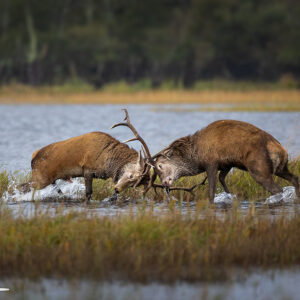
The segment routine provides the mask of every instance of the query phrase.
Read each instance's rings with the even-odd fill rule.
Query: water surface
[[[14,299],[34,300],[39,299],[73,300],[82,299],[123,300],[127,299],[134,300],[161,300],[170,299],[174,300],[191,299],[199,300],[198,299],[242,300],[262,299],[287,300],[295,300],[299,299],[299,289],[300,273],[299,268],[282,270],[256,271],[249,274],[240,270],[234,276],[232,281],[204,283],[206,282],[194,283],[178,282],[172,285],[154,282],[146,284],[114,281],[110,282],[100,282],[89,280],[72,280],[74,281],[51,279],[42,279],[36,282],[28,280],[16,280],[12,279],[0,280],[0,287],[5,287],[10,288],[10,292],[0,292],[0,298],[9,300]]]
[[[133,135],[128,128],[120,127],[112,130],[108,129],[115,123],[122,121],[125,113],[120,109],[124,106],[116,105],[0,105],[0,167],[14,171],[19,170],[29,170],[32,152],[51,143],[93,131],[104,131],[122,141]],[[149,105],[126,105],[130,115],[131,121],[148,144],[152,154],[154,154],[169,144],[175,139],[192,133],[219,119],[234,119],[249,122],[268,132],[281,142],[283,146],[287,148],[290,155],[294,158],[300,154],[300,141],[299,137],[300,127],[300,112],[205,112],[197,111],[198,105],[165,105],[161,106]],[[131,146],[139,150],[140,145],[135,141]],[[195,111],[190,111],[179,110],[183,108],[195,108]]]
[[[30,169],[31,154],[36,150],[48,144],[92,131],[104,131],[122,141],[132,137],[131,131],[123,126],[112,130],[108,129],[115,123],[123,120],[124,114],[120,105],[0,105],[0,168],[12,171],[23,170],[27,173]],[[300,141],[299,137],[300,125],[300,112],[205,112],[197,110],[202,105],[127,105],[132,124],[136,127],[141,136],[145,139],[149,146],[151,153],[156,153],[169,144],[175,139],[192,133],[219,119],[234,119],[249,122],[272,134],[288,151],[291,158],[300,155]],[[71,209],[82,210],[90,209],[85,207],[78,201],[60,203],[60,196],[50,185],[46,190],[40,192],[41,207],[56,211],[57,207],[63,205],[67,211]],[[117,205],[106,201],[98,202],[91,206],[100,215],[108,215],[113,216],[122,213],[128,213],[130,204],[138,203],[141,199],[129,199],[125,204]],[[30,202],[32,198],[31,194],[19,195],[16,190],[17,197],[3,197],[9,203],[9,207],[17,214],[20,209],[30,217],[30,212],[35,210],[35,205]],[[82,182],[75,180],[75,185],[64,184],[64,195],[69,192],[73,200],[84,198],[84,186]],[[281,201],[281,195],[275,199],[277,203],[281,204],[285,202],[284,210],[293,215],[295,207],[292,201]],[[221,194],[216,202],[221,210],[228,207],[228,195]],[[263,205],[264,200],[256,203],[255,207],[263,214],[269,214],[269,208]],[[239,204],[242,212],[246,214],[251,204],[246,199]],[[155,207],[158,213],[168,212],[168,208],[165,204],[157,203]],[[178,209],[184,213],[196,205],[192,203],[188,208],[177,204]],[[136,149],[140,149],[140,144],[136,142],[130,144]],[[229,199],[229,208],[233,200]],[[279,210],[275,209],[275,216]]]

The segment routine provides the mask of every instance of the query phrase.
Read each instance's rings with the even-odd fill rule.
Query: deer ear
[[[168,148],[166,149],[165,149],[159,152],[153,156],[152,155],[152,159],[156,159],[160,156],[164,157],[168,159],[173,155],[173,149],[169,148]]]
[[[162,155],[168,158],[170,158],[171,157],[173,153],[173,149],[167,148],[168,149],[164,150],[162,154],[164,154]]]

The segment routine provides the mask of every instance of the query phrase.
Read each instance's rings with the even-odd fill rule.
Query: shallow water
[[[92,131],[104,131],[123,141],[132,136],[130,130],[122,127],[110,130],[111,125],[122,120],[124,116],[121,105],[0,105],[0,167],[13,171],[18,170],[29,170],[32,152],[48,144]],[[194,132],[219,119],[234,119],[249,122],[269,132],[287,148],[290,155],[294,158],[300,154],[300,141],[299,137],[300,127],[300,112],[206,112],[196,111],[201,105],[125,105],[128,109],[132,122],[139,132],[149,145],[152,154],[156,153],[175,139]],[[140,145],[134,141],[131,146],[139,149]],[[185,111],[186,107],[190,111]]]
[[[290,217],[299,212],[300,204],[295,203],[295,190],[293,186],[284,187],[282,193],[269,197],[263,201],[251,202],[246,200],[239,202],[235,195],[223,192],[216,194],[214,201],[215,207],[212,209],[198,210],[196,201],[187,202],[178,200],[172,195],[169,203],[166,196],[164,201],[159,202],[141,198],[134,199],[121,197],[116,201],[112,201],[108,198],[98,201],[92,201],[88,204],[83,202],[85,191],[84,182],[82,178],[76,178],[70,183],[63,180],[57,180],[57,187],[52,185],[48,186],[42,190],[33,192],[33,190],[25,194],[21,193],[14,187],[14,193],[5,193],[2,198],[6,206],[12,211],[15,216],[33,217],[37,214],[46,213],[51,215],[64,214],[71,212],[85,212],[91,215],[115,217],[121,215],[136,215],[150,210],[154,215],[161,216],[176,213],[185,216],[189,216],[193,215],[199,218],[206,218],[210,216],[216,216],[223,219],[235,205],[241,215],[247,215],[254,210],[257,216],[272,218],[280,217],[284,214]],[[62,193],[58,192],[58,186]],[[32,199],[36,200],[33,203]]]
[[[247,276],[242,274],[234,277],[232,282],[198,283],[193,284],[181,282],[171,285],[156,283],[142,284],[118,282],[98,282],[85,280],[75,281],[44,279],[38,282],[20,279],[0,279],[0,288],[5,287],[10,288],[9,292],[0,292],[0,299],[134,299],[279,299],[299,299],[300,268],[292,270],[256,271]],[[34,151],[50,143],[95,130],[107,132],[120,140],[124,140],[132,136],[131,132],[125,128],[107,129],[113,124],[123,119],[122,105],[74,105],[70,106],[58,105],[0,105],[0,168],[11,171],[22,170],[26,172],[30,169],[31,156]],[[300,113],[232,112],[192,112],[189,108],[197,108],[197,105],[178,106],[174,105],[155,106],[151,105],[127,105],[133,123],[148,143],[152,153],[157,152],[177,138],[192,133],[217,119],[235,119],[249,122],[269,132],[287,148],[291,158],[300,155]],[[54,187],[50,186],[34,195],[41,201],[31,202],[32,193],[21,195],[16,191],[14,196],[5,195],[5,204],[15,216],[22,215],[28,218],[40,212],[54,215],[73,211],[86,212],[92,215],[116,217],[122,214],[136,214],[150,208],[156,215],[166,215],[171,211],[182,215],[197,214],[204,218],[211,216],[225,218],[236,203],[234,195],[222,193],[216,195],[215,202],[216,206],[208,210],[197,212],[196,203],[177,202],[172,208],[165,202],[154,203],[146,199],[122,199],[117,202],[111,202],[107,199],[100,201],[93,201],[87,206],[80,201],[84,194],[84,186],[81,179],[75,179],[72,184],[62,181],[59,184],[64,196],[59,195]],[[238,211],[243,215],[255,212],[255,216],[272,219],[285,215],[292,216],[299,213],[300,205],[293,203],[293,190],[289,186],[282,194],[252,203],[246,200],[238,202]],[[131,143],[134,148],[139,149],[139,143]]]
[[[299,299],[299,290],[300,271],[298,267],[296,269],[261,271],[252,272],[248,275],[240,270],[233,277],[233,281],[206,283],[195,283],[177,282],[171,285],[156,282],[145,284],[115,281],[109,282],[102,282],[83,280],[75,280],[71,281],[51,279],[43,279],[37,282],[26,280],[16,280],[12,279],[0,280],[0,287],[5,287],[10,289],[10,291],[4,292],[0,292],[0,299],[28,299],[32,300],[39,299],[54,299],[58,300],[62,299],[66,300],[89,299],[117,300],[129,299],[133,300],[137,299],[142,300],[154,299],[159,300],[170,299],[174,300],[191,299],[214,299],[227,300],[278,299]]]
[[[124,113],[119,105],[0,105],[0,168],[8,170],[12,172],[18,170],[30,171],[31,156],[34,151],[50,143],[92,131],[105,131],[122,141],[132,136],[131,131],[125,128],[107,129],[113,124],[124,119]],[[219,119],[235,119],[249,122],[269,132],[287,148],[291,157],[297,157],[300,152],[300,141],[299,137],[300,123],[300,112],[206,112],[196,111],[201,105],[127,105],[131,120],[134,125],[147,142],[153,154],[157,152],[177,138],[194,132],[212,122]],[[92,210],[100,215],[114,216],[123,213],[135,212],[140,209],[130,204],[141,203],[141,199],[126,199],[120,203],[110,203],[107,198],[100,202],[94,202],[88,207],[82,205],[78,199],[82,199],[84,195],[84,185],[80,179],[75,179],[72,184],[61,181],[60,186],[64,196],[59,195],[53,186],[49,186],[33,195],[35,199],[40,199],[39,208],[56,212],[59,207],[64,207],[65,211],[74,210]],[[293,204],[291,193],[286,193],[266,200],[266,206],[262,201],[254,204],[259,213],[269,215],[270,211],[269,205],[272,205],[271,215],[283,210],[292,215],[298,206]],[[21,209],[25,215],[29,216],[36,210],[36,205],[30,202],[32,198],[32,193],[21,195],[15,190],[15,196],[4,196],[4,200],[9,203],[9,207],[17,214]],[[234,195],[222,193],[216,195],[215,202],[218,209],[217,213],[223,215],[234,202]],[[178,204],[174,207],[184,214],[194,210],[195,203],[188,204]],[[167,213],[169,209],[167,203],[154,203],[154,209],[158,214]],[[246,200],[239,203],[239,208],[243,214],[247,213],[252,204]],[[140,145],[134,141],[131,146],[139,150]],[[278,204],[284,204],[283,208],[273,208]],[[63,201],[67,198],[73,201]],[[147,205],[152,206],[148,200]]]

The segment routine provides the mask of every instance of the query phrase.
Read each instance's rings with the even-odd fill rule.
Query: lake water
[[[133,137],[131,132],[128,128],[120,127],[112,130],[108,129],[115,123],[123,120],[124,114],[120,105],[0,105],[0,168],[13,172],[18,170],[29,171],[30,167],[31,156],[34,151],[50,143],[92,131],[103,131],[112,135],[121,141]],[[272,134],[288,150],[290,157],[297,157],[300,153],[300,112],[207,112],[199,111],[200,105],[127,105],[132,122],[140,134],[148,143],[151,153],[156,153],[175,139],[185,135],[191,134],[216,120],[223,119],[233,119],[245,121],[253,124]],[[34,211],[35,207],[30,201],[32,197],[30,193],[12,198],[4,196],[4,200],[10,200],[10,207],[17,213],[20,208],[25,212]],[[128,205],[116,205],[105,202],[96,204],[92,207],[101,215],[117,215],[128,211]],[[77,199],[84,196],[84,186],[82,181],[76,179],[73,185],[65,182],[60,185],[64,194]],[[51,186],[35,195],[40,195],[40,200],[52,198],[58,200],[61,196]],[[221,194],[216,196],[215,202],[221,207],[232,203],[231,195]],[[275,203],[286,203],[285,209],[293,214],[294,208],[290,196],[284,202],[281,195],[275,199]],[[41,204],[48,208],[56,210],[59,202],[51,203],[47,202]],[[246,200],[240,204],[242,211],[246,214],[250,205]],[[68,205],[65,208],[79,210],[84,209],[81,204]],[[158,213],[169,210],[163,205],[157,204]],[[141,146],[136,141],[130,145],[138,150]],[[256,204],[258,209],[265,208],[260,202]],[[178,208],[184,211],[183,207]]]
[[[93,131],[104,131],[122,141],[133,135],[128,128],[120,127],[112,130],[108,129],[115,123],[122,121],[125,113],[120,109],[124,106],[116,105],[0,105],[0,166],[11,171],[20,170],[29,170],[32,152],[51,143]],[[197,111],[198,105],[165,105],[161,106],[149,105],[127,105],[132,123],[148,144],[153,155],[175,139],[193,133],[218,119],[234,119],[249,122],[270,133],[286,147],[291,157],[297,157],[300,153],[300,112],[205,112]],[[134,141],[131,146],[139,149],[140,145]]]
[[[179,282],[172,285],[157,283],[142,284],[118,282],[97,282],[83,279],[71,281],[44,278],[37,282],[24,279],[8,279],[0,278],[0,288],[7,287],[9,292],[0,292],[0,299],[105,299],[245,299],[299,299],[300,268],[296,269],[256,271],[244,276],[242,271],[229,282],[199,283],[191,283]],[[104,131],[122,141],[131,137],[132,133],[125,128],[108,129],[113,124],[124,119],[124,114],[121,110],[122,106],[115,105],[0,105],[0,168],[13,172],[19,170],[29,171],[31,156],[34,151],[50,143],[92,131]],[[202,112],[196,110],[201,106],[193,105],[127,105],[132,122],[149,146],[152,153],[156,153],[175,139],[185,135],[191,134],[212,122],[219,119],[234,119],[249,122],[267,131],[282,143],[288,150],[290,157],[297,157],[300,153],[300,112]],[[8,201],[7,205],[16,215],[21,213],[29,218],[39,209],[54,215],[60,210],[65,213],[71,210],[82,211],[101,216],[117,217],[121,214],[138,213],[143,205],[140,199],[128,199],[123,203],[111,203],[105,199],[101,202],[93,200],[91,206],[85,206],[77,200],[84,194],[84,186],[81,179],[75,179],[72,184],[61,182],[61,188],[72,200],[65,203],[51,186],[40,192],[41,202],[31,203],[31,194],[17,195],[17,199],[10,199],[7,194],[3,199]],[[283,214],[291,216],[299,211],[299,204],[293,204],[293,189],[288,187],[284,194],[270,200],[284,205],[271,207],[262,201],[254,204],[257,217],[275,218]],[[218,194],[216,198],[217,206],[209,212],[221,218],[227,215],[234,197],[224,194]],[[194,211],[195,203],[177,203],[175,209],[184,215]],[[170,212],[167,203],[155,203],[153,209],[155,214],[164,215]],[[239,209],[242,214],[247,214],[253,204],[246,200],[239,202]],[[139,149],[139,143],[132,143],[132,147]],[[207,217],[207,210],[202,217]],[[49,200],[52,196],[56,201]]]
[[[88,299],[92,300],[96,299],[107,300],[168,300],[166,299],[179,300],[188,299],[199,300],[203,299],[208,300],[212,299],[229,300],[250,300],[254,299],[259,300],[285,300],[283,299],[295,300],[299,299],[299,291],[300,269],[288,269],[284,270],[255,271],[248,274],[239,270],[232,281],[204,283],[195,283],[177,282],[172,285],[154,282],[146,284],[114,281],[110,282],[100,282],[89,280],[72,280],[42,279],[37,282],[24,279],[4,279],[0,280],[0,287],[5,287],[11,290],[4,293],[0,291],[0,299],[10,300],[15,299],[31,300],[46,299],[67,300]]]

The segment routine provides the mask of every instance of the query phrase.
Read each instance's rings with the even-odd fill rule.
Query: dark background
[[[197,80],[220,78],[234,80],[275,81],[284,76],[290,76],[298,80],[300,75],[300,0],[186,0],[75,0],[0,0],[0,85],[15,81],[31,85],[52,84],[60,84],[73,78],[79,78],[99,88],[107,83],[122,80],[132,83],[149,78],[152,87],[158,87],[166,79],[190,88]]]

